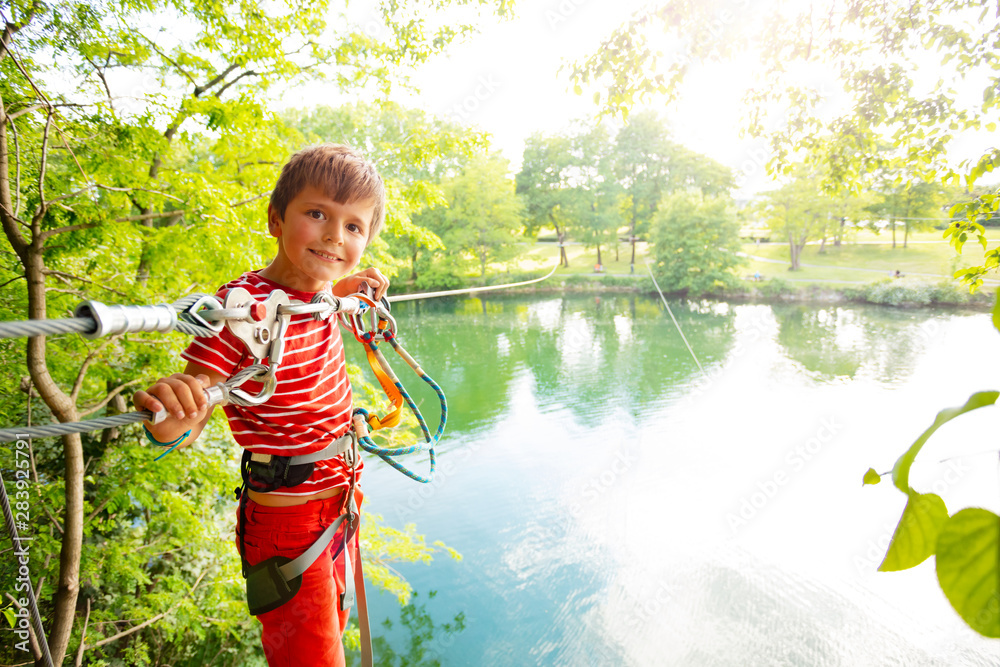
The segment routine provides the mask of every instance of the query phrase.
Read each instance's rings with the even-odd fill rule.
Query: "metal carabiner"
[[[231,384],[227,383],[230,396],[238,399],[237,404],[249,406],[260,406],[272,397],[277,387],[276,373],[278,365],[266,366],[258,362],[261,360],[255,360],[254,364],[237,373],[234,377],[241,376]],[[252,395],[240,388],[244,384],[252,379],[260,381],[263,386],[257,395]],[[255,370],[255,373],[247,373],[251,370]]]

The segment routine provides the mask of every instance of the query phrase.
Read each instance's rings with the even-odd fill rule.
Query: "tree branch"
[[[15,152],[15,187],[14,192],[16,198],[13,203],[13,208],[12,215],[16,220],[20,212],[21,196],[20,188],[21,166],[19,140],[16,124],[12,122],[12,118],[8,117],[7,120],[10,120],[11,135],[12,135]]]
[[[72,389],[70,393],[70,398],[74,404],[76,402],[87,371],[96,356],[103,352],[110,344],[120,337],[120,335],[115,335],[110,337],[89,353],[83,362],[78,373]]]
[[[42,660],[42,652],[35,633],[34,624],[29,622],[28,624],[29,636],[29,641],[32,652],[35,658],[36,662]],[[23,606],[9,593],[5,593],[6,596],[17,609],[21,611],[25,611]],[[32,663],[23,663],[27,665]]]
[[[106,405],[125,389],[142,381],[139,379],[134,379],[119,386],[109,393],[105,399],[91,407],[81,410],[81,416],[86,416],[99,410]]]
[[[28,244],[17,224],[23,222],[17,217],[10,191],[9,168],[9,154],[7,142],[7,131],[6,112],[2,96],[0,94],[0,220],[5,234],[12,248],[24,266],[26,262]],[[19,151],[18,153],[17,171],[18,175],[17,182],[19,186]],[[20,196],[18,192],[18,204],[20,201]]]
[[[196,86],[193,92],[195,97],[200,97],[201,95],[217,85],[224,80],[226,76],[239,67],[238,63],[233,63],[217,76],[202,86]]]
[[[156,190],[135,187],[131,188],[125,188],[103,185],[99,183],[95,183],[94,185],[99,188],[111,191],[131,193],[139,191],[158,195],[177,202],[184,203],[181,199],[175,196]]]
[[[52,123],[52,110],[48,109],[47,116],[42,138],[38,178],[38,183],[39,203],[35,213],[32,218],[31,222],[33,238],[37,238],[39,231],[39,225],[49,206],[45,199],[44,188],[45,173],[47,168],[49,133]]]
[[[86,634],[88,626],[90,613],[90,600],[89,596],[86,600],[86,610],[84,623],[80,642],[75,661],[75,667],[81,667],[82,664],[85,647]]]
[[[134,633],[152,624],[175,610],[188,597],[193,594],[202,581],[203,577],[207,574],[208,570],[206,568],[199,576],[192,588],[177,602],[168,610],[151,618],[144,622],[136,626],[88,646],[84,650],[98,647],[112,642]]]
[[[67,285],[71,285],[70,281],[71,279],[90,284],[95,284],[104,290],[118,295],[124,297],[128,297],[129,295],[117,290],[110,288],[103,284],[71,274],[56,270],[46,269],[42,271],[46,275],[51,275],[61,280]]]
[[[148,42],[157,53],[165,60],[177,69],[197,89],[198,85],[193,76],[183,68],[175,61],[163,52],[154,41],[150,39],[141,33],[138,33],[140,37]]]
[[[259,76],[259,73],[253,70],[246,70],[230,81],[229,81],[218,90],[215,94],[216,98],[221,98],[221,95],[231,86],[241,79],[247,76]]]
[[[19,279],[26,278],[26,276],[22,275],[18,275],[13,278],[1,284],[0,283],[0,288],[1,288]]]
[[[177,217],[183,216],[187,211],[183,209],[180,209],[161,213],[150,213],[120,217],[113,220],[116,222],[121,222],[138,221],[154,219]]]
[[[229,208],[235,208],[252,202],[268,196],[272,193],[269,192],[264,192],[253,197],[229,204]]]

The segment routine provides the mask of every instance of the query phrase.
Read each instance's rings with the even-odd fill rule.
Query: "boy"
[[[327,144],[297,152],[283,168],[268,206],[268,232],[278,240],[277,254],[265,269],[245,273],[219,291],[240,286],[261,302],[278,288],[297,301],[309,303],[315,293],[326,290],[340,297],[357,292],[362,281],[374,288],[376,301],[384,295],[390,281],[374,267],[348,276],[359,263],[363,251],[380,230],[384,219],[385,197],[383,181],[373,166],[346,146]],[[262,405],[253,407],[225,406],[232,434],[238,443],[255,455],[298,456],[319,452],[346,434],[351,426],[352,398],[336,316],[319,322],[310,315],[296,315],[289,322],[274,395]],[[306,480],[263,493],[246,487],[236,532],[242,536],[242,556],[250,567],[273,556],[299,557],[346,508],[352,472],[343,455],[315,462]],[[320,557],[303,574],[301,588],[289,602],[259,615],[265,655],[271,667],[344,665],[341,637],[349,614],[338,603],[345,590],[345,553],[357,546],[344,550],[334,563],[331,554],[336,545],[344,544],[345,521]],[[156,425],[145,423],[149,437],[160,443],[170,443],[190,432],[178,446],[194,443],[211,415],[202,389],[224,380],[253,362],[242,342],[225,329],[218,337],[195,339],[183,354],[188,362],[184,372],[161,380],[133,397],[136,408],[157,411],[164,407],[171,417]],[[356,490],[355,502],[360,505],[362,495]]]

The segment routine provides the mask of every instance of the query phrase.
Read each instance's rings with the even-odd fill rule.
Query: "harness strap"
[[[309,454],[289,457],[288,465],[299,465],[318,462],[322,460],[331,459],[344,453],[351,449],[354,436],[350,429],[346,434],[335,440],[322,450]],[[269,463],[273,455],[264,454],[251,453],[251,460],[263,463]]]
[[[356,551],[357,557],[357,565],[354,571],[354,582],[357,598],[358,622],[360,635],[361,667],[373,667],[373,654],[364,580],[363,563],[360,550],[360,544],[357,543]],[[346,561],[350,560],[349,555]]]
[[[279,572],[288,580],[301,576],[316,560],[323,552],[332,540],[339,526],[348,517],[342,514],[329,526],[323,532],[308,549],[295,559],[278,568]]]

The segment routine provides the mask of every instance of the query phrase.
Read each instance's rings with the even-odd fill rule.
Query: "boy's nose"
[[[339,245],[343,243],[342,232],[338,224],[328,225],[327,229],[326,240]]]

